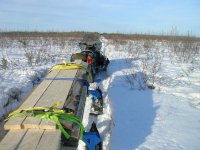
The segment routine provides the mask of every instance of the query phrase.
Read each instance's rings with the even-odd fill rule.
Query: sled
[[[102,91],[98,88],[95,90],[89,90],[88,92],[92,97],[92,104],[90,110],[90,114],[93,115],[99,115],[103,114],[103,100]]]

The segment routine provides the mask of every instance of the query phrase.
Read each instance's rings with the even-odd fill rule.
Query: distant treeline
[[[92,33],[100,35],[103,35],[105,38],[115,40],[159,40],[157,41],[164,40],[174,40],[174,39],[182,41],[188,40],[188,38],[195,41],[200,41],[200,38],[188,35],[184,36],[174,35],[157,35],[139,34],[130,34],[112,33],[106,33],[88,32],[81,32],[83,31],[77,32],[78,31],[74,32],[0,32],[0,38],[4,38],[6,37],[12,39],[23,38],[27,38],[31,39],[43,37],[42,38],[62,39],[67,39],[71,38],[74,39],[78,39],[82,38],[85,34]]]
[[[185,36],[173,35],[155,35],[139,34],[108,34],[104,33],[103,36],[108,39],[124,40],[156,40],[160,41],[161,40],[165,40],[170,41],[175,39],[178,40],[183,41],[188,40],[189,37],[192,40],[196,41],[200,41],[200,38],[198,37],[194,37],[189,35]]]

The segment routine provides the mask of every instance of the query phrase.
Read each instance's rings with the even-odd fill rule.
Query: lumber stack
[[[82,119],[87,91],[87,88],[81,82],[74,79],[75,78],[81,78],[86,79],[87,76],[83,70],[79,69],[74,69],[72,70],[54,70],[48,73],[45,78],[52,78],[52,80],[44,80],[35,88],[25,100],[19,108],[20,109],[31,107],[50,107],[58,101],[63,102],[56,108],[62,109],[69,110]],[[0,144],[0,149],[10,150],[19,149],[48,149],[53,150],[60,149],[61,143],[61,131],[56,128],[56,124],[50,120],[30,117],[14,117],[7,121],[4,126],[4,129],[9,131]],[[71,129],[73,139],[78,141],[79,132],[80,132],[79,128],[71,123],[66,122],[67,129]],[[86,66],[88,65],[80,60],[76,60],[75,64],[82,64]],[[70,78],[73,80],[53,80],[56,78]]]

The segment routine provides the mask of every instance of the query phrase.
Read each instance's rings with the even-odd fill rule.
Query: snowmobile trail
[[[97,79],[99,75],[100,76],[102,80],[103,79],[101,83],[100,82],[100,87],[102,91],[104,103],[103,101],[103,114],[98,116],[97,119],[96,124],[97,122],[97,127],[101,136],[103,140],[103,149],[108,149],[109,147],[109,143],[111,135],[111,130],[113,123],[112,117],[111,104],[109,97],[109,86],[112,80],[111,81],[112,77],[110,76],[108,76],[107,72],[102,72],[98,74]]]
[[[91,97],[87,97],[86,101],[84,114],[83,118],[83,123],[86,129],[86,131],[89,131],[92,123],[95,122],[97,126],[99,132],[102,139],[103,146],[102,146],[104,150],[109,149],[109,143],[111,136],[111,131],[113,123],[112,117],[111,104],[109,98],[109,86],[111,81],[111,77],[108,76],[106,71],[105,73],[105,71],[98,74],[97,73],[96,79],[101,79],[101,81],[99,84],[100,89],[102,90],[103,100],[103,114],[95,116],[90,114],[90,110],[92,103],[92,101]],[[82,150],[86,149],[85,142],[84,144],[81,140],[79,143],[78,150]]]

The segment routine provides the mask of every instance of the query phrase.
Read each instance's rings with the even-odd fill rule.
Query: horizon
[[[159,34],[143,33],[127,33],[111,32],[112,33],[104,32],[98,32],[82,31],[35,31],[37,30],[29,31],[2,31],[0,28],[0,33],[6,33],[4,34],[15,33],[21,34],[26,33],[24,34],[32,33],[41,34],[39,33],[43,34],[47,33],[52,34],[50,33],[55,34],[53,33],[58,34],[63,34],[67,33],[66,34],[70,33],[74,34],[72,33],[96,33],[102,35],[106,34],[109,35],[120,35],[124,36],[122,35],[129,36],[138,36],[136,35],[143,36],[149,36],[168,37],[172,36],[173,38],[173,36],[178,37],[186,37],[195,38],[199,39],[200,37],[200,36],[193,35],[189,33],[187,34],[171,34],[171,32],[169,32],[165,34],[161,33],[163,34]]]

